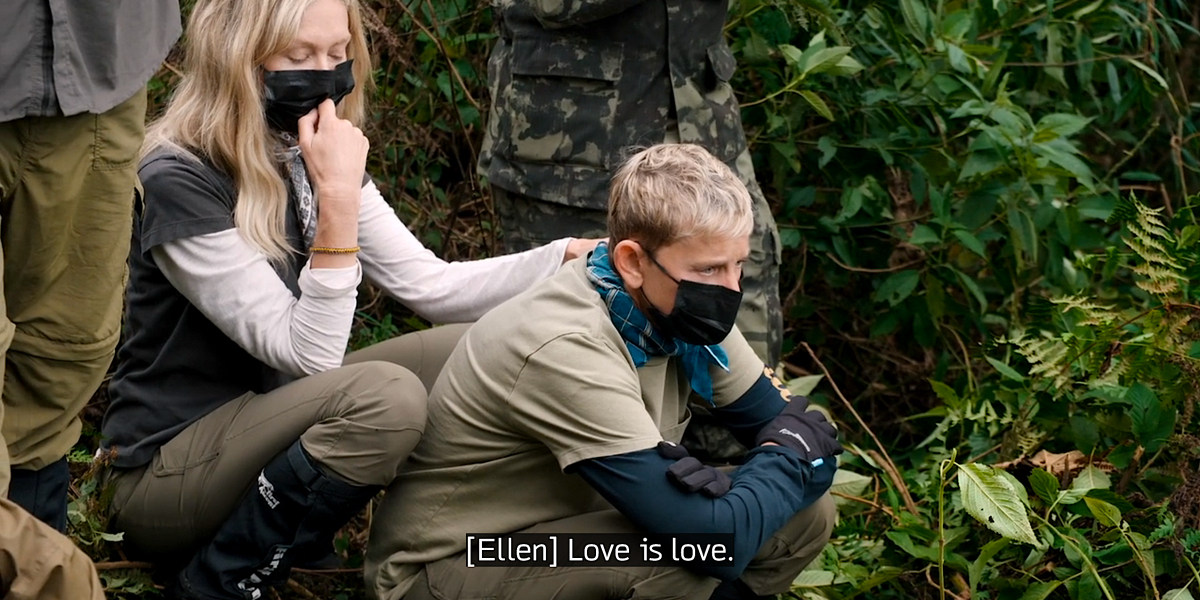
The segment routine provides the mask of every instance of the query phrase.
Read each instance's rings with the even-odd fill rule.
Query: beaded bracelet
[[[357,253],[361,250],[359,246],[345,248],[325,247],[320,247],[314,246],[309,249],[310,253],[317,254],[317,253],[324,254],[350,254]]]

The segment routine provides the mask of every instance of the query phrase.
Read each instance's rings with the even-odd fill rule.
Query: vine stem
[[[1043,518],[1035,512],[1030,512],[1033,516],[1052,531],[1056,535],[1073,548],[1087,567],[1088,571],[1092,573],[1105,596],[1109,600],[1116,600],[1115,596],[1103,578],[1101,577],[1094,564],[1076,543],[1074,539],[1064,535],[1053,526],[1047,519]]]
[[[903,497],[909,511],[915,516],[919,516],[919,512],[894,462],[888,453],[885,447],[842,392],[828,369],[807,342],[801,342],[801,344],[821,370],[833,388],[836,394],[864,430],[874,442],[879,450],[879,454],[884,460],[880,461]]]

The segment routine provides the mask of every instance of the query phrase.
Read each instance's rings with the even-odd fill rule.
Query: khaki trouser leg
[[[92,561],[67,538],[43,523],[14,503],[0,497],[0,590],[5,593],[4,598],[19,599],[48,599],[103,600],[104,594]]]
[[[790,590],[792,581],[810,563],[818,557],[830,538],[838,514],[832,496],[825,494],[809,507],[797,513],[765,543],[740,578],[758,595],[782,594]]]
[[[161,448],[146,468],[114,471],[110,478],[114,486],[112,531],[125,531],[127,544],[143,554],[172,558],[188,555],[211,536],[232,511],[263,467],[298,439],[325,473],[359,486],[387,485],[395,476],[422,434],[426,416],[426,391],[418,378],[406,369],[386,362],[363,362],[310,376],[264,394],[249,394],[229,402],[191,425]]]
[[[404,598],[408,600],[501,600],[531,598],[564,600],[649,599],[707,599],[718,584],[718,580],[699,575],[681,567],[493,567],[467,568],[465,554],[459,554],[427,565]],[[787,592],[793,579],[822,551],[831,534],[837,513],[832,498],[827,494],[811,506],[799,512],[764,544],[740,578],[759,596]],[[616,511],[612,510],[584,514],[534,526],[523,533],[621,533],[636,534],[641,532]]]
[[[428,392],[438,377],[445,363],[470,324],[451,324],[406,334],[371,346],[347,355],[343,362],[344,366],[369,361],[382,361],[397,364],[404,367],[418,376]]]
[[[67,117],[33,117],[0,124],[0,240],[3,246],[3,294],[6,306],[3,336],[12,340],[5,357],[3,434],[13,468],[40,469],[62,458],[77,441],[81,428],[79,413],[100,384],[110,364],[119,335],[126,262],[129,249],[137,155],[143,139],[146,99],[144,90],[102,115],[84,114]]]

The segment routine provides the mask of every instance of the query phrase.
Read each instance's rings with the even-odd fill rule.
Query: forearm
[[[739,441],[749,449],[755,446],[754,440],[760,430],[780,413],[787,404],[783,397],[790,397],[789,393],[764,372],[744,394],[732,403],[712,410],[713,416],[730,430]],[[797,399],[806,402],[802,397]]]
[[[317,224],[312,246],[316,248],[327,248],[342,249],[358,247],[359,234],[358,199],[333,196],[322,198]],[[355,267],[358,259],[355,252],[329,253],[317,251],[311,255],[309,265],[314,269],[338,269]]]
[[[813,468],[800,460],[793,451],[780,447],[753,449],[747,463],[736,470],[732,477],[733,485],[728,493],[718,499],[695,493],[685,493],[671,484],[664,475],[671,462],[659,456],[655,449],[583,461],[571,467],[609,502],[638,527],[654,533],[734,533],[734,562],[728,566],[696,568],[696,572],[729,581],[740,575],[766,540],[806,505],[805,489]]]
[[[530,251],[475,261],[445,262],[422,245],[405,226],[383,199],[373,184],[364,187],[359,220],[360,259],[366,277],[420,315],[436,323],[467,322],[477,320],[483,313],[554,273],[560,267],[570,239],[563,239]]]
[[[343,269],[302,270],[299,277],[300,297],[296,297],[286,286],[262,254],[249,247],[234,229],[217,233],[180,239],[152,249],[152,255],[169,282],[227,336],[253,356],[271,367],[292,375],[302,376],[324,371],[341,365],[352,323],[360,272],[356,265]]]

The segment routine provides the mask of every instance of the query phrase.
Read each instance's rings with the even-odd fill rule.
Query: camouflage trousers
[[[751,254],[743,269],[743,298],[736,324],[754,350],[766,364],[774,367],[780,359],[782,336],[782,315],[778,288],[781,250],[776,224],[767,202],[754,177],[749,151],[743,151],[731,166],[749,190],[754,202],[754,229],[751,236]],[[540,246],[563,237],[607,237],[606,211],[537,199],[492,186],[493,201],[499,217],[507,252],[517,252]]]

